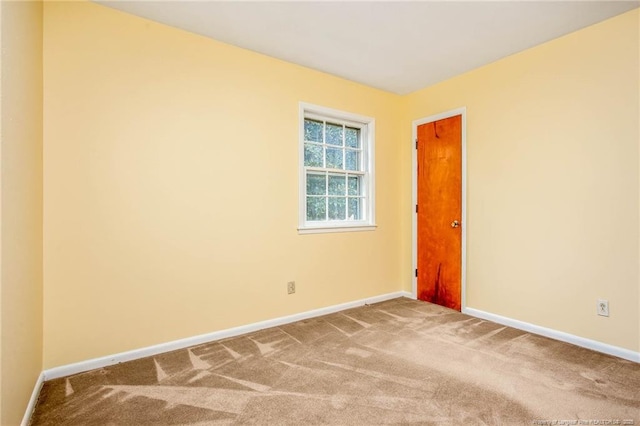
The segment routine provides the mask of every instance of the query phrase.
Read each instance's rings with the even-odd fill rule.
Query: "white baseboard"
[[[205,334],[182,339],[102,357],[44,370],[44,380],[50,380],[84,372],[120,363],[201,344],[248,333],[293,322],[329,314],[367,304],[380,302],[400,297],[411,297],[410,292],[400,291],[331,306],[273,319]]]
[[[471,308],[465,308],[461,311],[465,314],[522,330],[554,339],[572,344],[589,349],[635,362],[640,363],[640,353],[627,349],[611,345],[548,328],[498,315]]]
[[[36,404],[45,379],[44,372],[41,372],[37,380],[32,393],[28,404],[23,418],[20,426],[28,426],[32,414]]]

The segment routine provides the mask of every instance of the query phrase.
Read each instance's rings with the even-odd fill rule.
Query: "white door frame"
[[[466,246],[467,226],[466,215],[467,169],[466,146],[466,107],[462,107],[456,109],[429,116],[412,122],[412,204],[412,267],[412,297],[417,300],[417,278],[413,272],[418,268],[417,261],[417,215],[415,208],[417,201],[417,132],[418,126],[454,116],[461,115],[462,120],[461,129],[461,193],[461,230],[462,234],[461,239],[461,311],[464,312],[466,307]]]

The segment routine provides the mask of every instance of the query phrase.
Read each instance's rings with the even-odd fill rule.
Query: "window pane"
[[[326,128],[326,143],[332,145],[343,146],[343,126],[339,125],[327,123]]]
[[[329,206],[329,220],[344,220],[346,216],[346,197],[330,197],[328,202]]]
[[[359,144],[360,138],[360,129],[354,128],[346,127],[345,132],[345,139],[346,145],[347,147],[356,148],[360,148]]]
[[[316,167],[323,167],[323,150],[322,146],[315,145],[309,144],[305,144],[304,149],[304,158],[305,166]]]
[[[360,152],[356,151],[347,150],[346,153],[346,169],[349,170],[360,170],[359,165],[359,153]]]
[[[299,227],[300,233],[332,231],[334,227],[345,231],[356,230],[373,224],[371,219],[375,217],[374,204],[371,199],[375,181],[373,170],[368,170],[375,153],[370,151],[374,144],[375,132],[371,132],[375,122],[372,119],[317,106],[301,104],[300,129],[302,136],[298,142],[299,166],[298,170],[302,185],[299,201]]]
[[[307,197],[307,220],[326,220],[326,197]]]
[[[346,193],[345,176],[329,175],[329,180],[328,191],[329,195],[340,195],[344,196]]]
[[[348,219],[351,220],[359,220],[361,219],[360,214],[360,204],[361,200],[358,198],[349,198],[348,201]]]
[[[343,169],[343,150],[334,148],[326,148],[326,167],[328,168]]]
[[[306,141],[323,142],[322,133],[323,127],[323,123],[315,120],[305,119],[304,124],[304,137]]]
[[[311,174],[307,174],[307,184],[306,191],[307,195],[326,195],[326,179],[325,175]]]
[[[358,176],[349,176],[348,179],[348,195],[356,195],[354,196],[360,195],[360,179],[362,179]]]

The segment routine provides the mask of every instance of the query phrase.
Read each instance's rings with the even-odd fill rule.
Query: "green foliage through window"
[[[309,114],[314,117],[304,117],[303,138],[304,174],[305,218],[308,222],[364,221],[368,202],[366,190],[368,174],[364,167],[365,155],[363,137],[366,126],[344,124],[337,120],[319,118],[314,114]]]

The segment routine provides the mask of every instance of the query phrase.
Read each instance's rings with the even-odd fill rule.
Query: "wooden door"
[[[461,244],[462,236],[461,227],[466,224],[461,223],[462,187],[462,116],[458,115],[452,117],[420,125],[417,130],[417,291],[418,299],[442,305],[459,311],[461,307]]]

